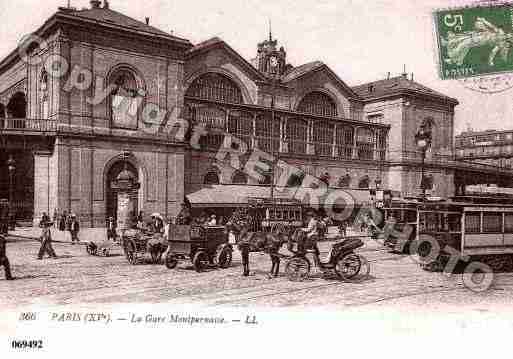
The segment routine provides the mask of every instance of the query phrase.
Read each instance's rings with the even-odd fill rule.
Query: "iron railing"
[[[16,131],[39,132],[52,132],[56,131],[56,121],[48,119],[36,119],[14,118],[0,118],[0,131]]]

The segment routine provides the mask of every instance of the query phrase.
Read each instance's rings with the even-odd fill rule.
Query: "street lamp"
[[[8,161],[7,161],[9,177],[9,197],[8,218],[8,222],[9,230],[15,230],[15,216],[13,212],[14,208],[13,209],[14,199],[14,176],[16,167],[16,163],[12,155],[10,155]]]
[[[426,152],[429,147],[431,143],[431,134],[422,127],[421,127],[415,136],[416,145],[421,153],[421,180],[420,184],[422,193],[421,198],[422,201],[425,201],[426,195],[426,191],[424,171],[425,163]]]

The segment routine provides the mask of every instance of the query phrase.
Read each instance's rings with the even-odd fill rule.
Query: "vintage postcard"
[[[316,356],[320,355],[475,356],[502,348],[513,331],[513,4],[498,1],[432,0],[419,2],[328,0],[317,2],[280,0],[203,2],[49,0],[0,3],[0,181],[0,353],[56,357],[97,354],[134,357],[145,355],[202,356]],[[486,337],[496,338],[492,346],[484,343]]]

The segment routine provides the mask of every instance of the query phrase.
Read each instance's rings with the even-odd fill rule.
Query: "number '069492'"
[[[43,341],[41,340],[13,340],[12,339],[11,344],[12,349],[29,349],[36,350],[43,349]]]

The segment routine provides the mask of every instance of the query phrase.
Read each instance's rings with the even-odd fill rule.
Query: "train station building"
[[[271,33],[255,46],[255,58],[246,59],[222,39],[215,37],[198,44],[152,27],[148,20],[131,18],[116,11],[107,2],[91,1],[88,9],[61,8],[33,33],[43,40],[39,47],[19,47],[0,62],[0,198],[11,196],[21,218],[38,218],[43,212],[72,211],[78,215],[83,226],[104,226],[105,218],[116,213],[116,195],[111,184],[123,170],[140,184],[133,203],[133,211],[159,212],[168,217],[176,216],[185,197],[226,186],[242,186],[250,193],[270,186],[270,173],[254,178],[240,168],[234,168],[228,159],[220,161],[215,157],[228,132],[248,146],[247,159],[251,150],[258,149],[300,169],[302,173],[324,178],[330,186],[361,192],[373,188],[390,189],[405,195],[417,195],[420,191],[421,157],[416,146],[415,135],[421,126],[432,131],[432,143],[426,154],[425,171],[430,193],[447,198],[455,194],[475,172],[511,179],[511,171],[497,167],[459,162],[454,159],[454,110],[458,101],[416,82],[407,73],[352,87],[320,61],[297,65],[288,63],[286,50]],[[190,145],[190,129],[197,124],[204,124],[209,132],[200,138],[198,148]],[[55,58],[64,59],[68,66],[57,77],[47,66]],[[180,124],[182,118],[189,126],[185,138],[165,129]],[[162,120],[157,131],[148,129],[147,117]],[[8,170],[9,158],[14,159],[15,169]]]

